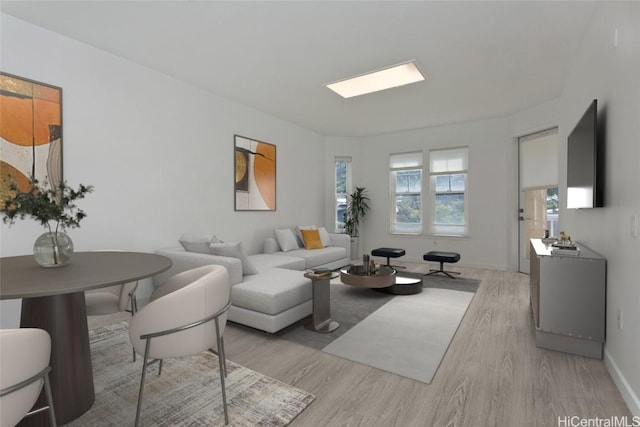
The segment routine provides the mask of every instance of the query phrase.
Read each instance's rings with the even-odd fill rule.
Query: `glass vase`
[[[57,267],[62,266],[68,263],[72,257],[74,248],[71,238],[65,232],[46,232],[38,237],[34,243],[33,252],[36,260],[42,267]]]

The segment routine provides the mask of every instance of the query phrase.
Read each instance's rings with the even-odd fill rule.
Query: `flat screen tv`
[[[599,137],[597,100],[594,99],[580,119],[568,137],[567,192],[567,209],[595,208],[603,206],[603,191],[602,142]]]

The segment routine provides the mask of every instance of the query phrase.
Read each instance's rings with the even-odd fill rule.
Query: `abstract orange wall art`
[[[52,187],[57,187],[62,181],[62,89],[57,87],[5,73],[0,72],[0,204],[6,200],[9,184],[14,181],[22,191],[27,191],[30,178],[34,177],[41,183],[46,180]]]
[[[276,146],[271,144],[236,135],[235,136],[234,154],[235,188],[235,200],[234,207],[236,211],[258,210],[276,211]]]

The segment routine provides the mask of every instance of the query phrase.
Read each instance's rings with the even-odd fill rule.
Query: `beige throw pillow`
[[[332,241],[330,236],[325,227],[321,227],[317,230],[319,230],[319,235],[324,247],[332,246]]]
[[[221,242],[215,235],[211,234],[184,233],[179,237],[179,242],[187,252],[210,253],[210,244],[214,242]]]
[[[291,229],[275,229],[274,234],[280,248],[284,252],[286,252],[300,248],[297,240],[293,233]]]

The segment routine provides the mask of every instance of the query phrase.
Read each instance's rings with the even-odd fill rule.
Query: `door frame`
[[[517,245],[516,252],[517,256],[515,270],[525,274],[529,274],[529,264],[525,254],[523,254],[526,242],[522,240],[527,238],[524,229],[525,220],[521,217],[526,213],[521,210],[524,209],[524,194],[521,187],[521,140],[532,139],[554,133],[559,136],[559,129],[558,125],[554,125],[541,128],[534,131],[515,136],[516,152],[516,175],[517,179],[516,194],[516,209],[517,213],[516,220],[517,224],[516,229],[515,244]],[[558,138],[558,149],[561,143]],[[559,188],[559,181],[557,185]]]

